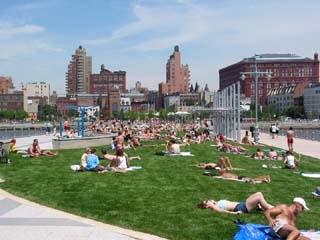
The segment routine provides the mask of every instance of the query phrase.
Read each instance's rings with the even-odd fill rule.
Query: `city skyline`
[[[129,89],[138,81],[150,89],[157,90],[158,84],[166,80],[166,62],[175,45],[179,45],[182,62],[189,65],[192,85],[196,82],[203,87],[207,83],[211,91],[219,88],[218,70],[253,54],[270,53],[290,53],[312,58],[314,52],[318,52],[319,25],[315,22],[320,6],[320,2],[313,0],[302,1],[294,0],[274,1],[225,1],[185,0],[168,1],[154,0],[145,1],[139,0],[108,1],[94,0],[89,4],[83,1],[64,1],[60,0],[44,1],[32,1],[24,0],[6,1],[0,0],[0,76],[11,76],[17,89],[20,89],[20,83],[45,81],[60,94],[65,92],[65,76],[70,58],[76,48],[81,44],[87,51],[87,55],[92,56],[92,73],[98,73],[102,64],[112,71],[122,70],[127,72],[127,85]]]

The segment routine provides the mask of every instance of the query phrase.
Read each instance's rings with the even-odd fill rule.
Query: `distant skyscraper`
[[[160,83],[159,86],[159,92],[160,94],[175,93],[179,92],[181,93],[185,93],[189,91],[190,73],[189,68],[187,64],[185,65],[181,64],[181,55],[179,51],[179,47],[175,45],[173,54],[169,57],[169,58],[166,65],[166,83]]]
[[[66,74],[66,91],[67,95],[75,95],[79,93],[89,93],[89,85],[90,75],[92,72],[92,57],[90,56],[86,56],[86,51],[84,47],[83,49],[80,45],[73,56],[72,54],[72,58],[68,66],[68,71]]]

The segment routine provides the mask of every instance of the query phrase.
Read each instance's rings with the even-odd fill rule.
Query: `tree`
[[[293,118],[293,119],[300,118],[304,118],[304,110],[303,106],[297,106],[293,105],[291,106],[287,109],[285,113],[286,113],[287,116]]]
[[[166,120],[167,118],[167,113],[165,109],[160,109],[159,116],[160,119]]]
[[[192,83],[190,87],[190,92],[193,92],[194,90]]]
[[[21,109],[20,109],[16,110],[15,116],[17,118],[15,119],[22,120],[28,117],[28,113]]]
[[[196,81],[194,92],[198,92],[199,90],[199,86],[197,82]]]

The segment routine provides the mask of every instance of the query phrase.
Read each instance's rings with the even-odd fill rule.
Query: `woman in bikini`
[[[260,182],[270,183],[271,181],[271,177],[268,175],[264,176],[260,176],[253,178],[248,177],[244,176],[239,176],[235,174],[226,172],[225,171],[224,169],[220,169],[218,173],[217,174],[209,172],[204,172],[203,175],[210,176],[219,176],[225,179],[232,179],[241,180],[245,182],[252,183],[262,183]]]
[[[224,169],[231,170],[233,169],[229,157],[220,157],[217,163],[200,163],[196,165],[197,167],[207,169],[214,169],[219,168]]]
[[[212,209],[214,211],[222,213],[236,214],[249,213],[257,209],[260,209],[264,211],[273,207],[273,206],[268,203],[261,192],[257,192],[248,197],[245,201],[241,202],[235,202],[227,200],[221,200],[217,201],[213,200],[206,200],[202,202],[197,205],[198,208],[208,209]]]

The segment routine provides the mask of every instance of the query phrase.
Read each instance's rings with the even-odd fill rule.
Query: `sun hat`
[[[305,210],[309,210],[309,209],[306,205],[306,203],[304,199],[299,197],[297,197],[293,199],[293,203],[298,203],[302,205],[304,209]]]

